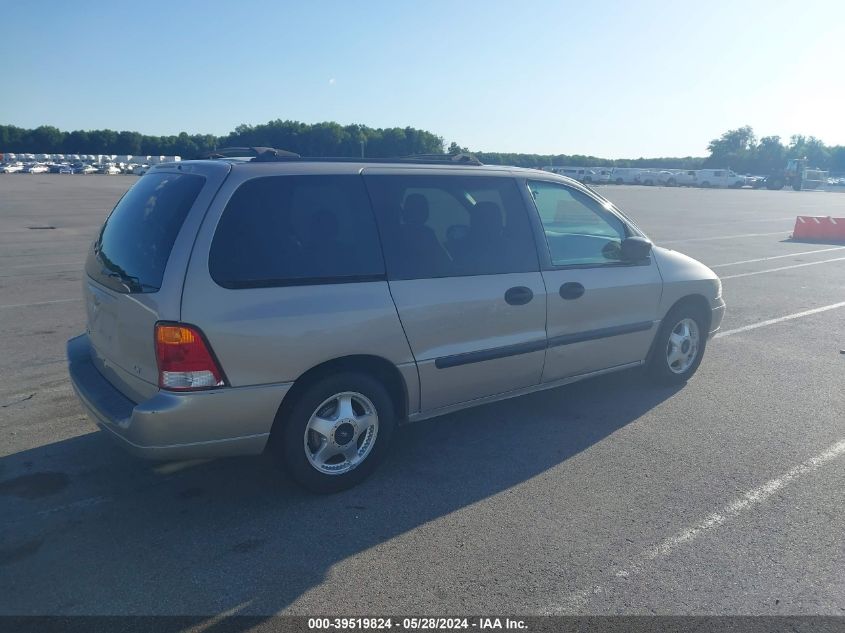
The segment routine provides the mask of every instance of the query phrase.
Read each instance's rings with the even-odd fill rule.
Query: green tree
[[[786,147],[783,145],[779,136],[767,136],[761,138],[756,150],[756,160],[754,167],[751,171],[760,174],[769,174],[779,169],[783,168],[786,162]]]
[[[711,155],[705,159],[704,164],[709,167],[724,167],[743,172],[754,166],[755,155],[757,143],[753,130],[750,126],[745,126],[725,132],[720,138],[712,140],[707,147]]]
[[[450,144],[446,152],[450,155],[456,155],[464,153],[470,153],[470,150],[457,144],[457,143],[453,141]]]
[[[830,148],[829,147],[830,155],[830,162],[829,166],[830,170],[839,174],[845,173],[845,146],[835,146]]]
[[[52,126],[40,126],[29,133],[29,141],[31,149],[25,151],[36,153],[53,153],[64,146],[65,134],[57,128]]]

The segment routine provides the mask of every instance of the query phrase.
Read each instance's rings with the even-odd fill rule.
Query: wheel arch
[[[407,384],[399,369],[392,363],[383,357],[372,355],[350,355],[329,360],[312,367],[299,376],[285,395],[275,416],[271,430],[270,439],[282,436],[275,431],[284,423],[289,413],[299,398],[309,387],[325,377],[341,372],[363,373],[378,379],[388,391],[398,420],[407,418],[409,411],[409,396]]]
[[[691,293],[679,298],[666,310],[661,319],[660,326],[657,331],[651,344],[648,355],[646,359],[646,363],[650,363],[654,353],[660,331],[664,326],[666,318],[673,311],[679,308],[688,306],[700,312],[705,322],[705,332],[702,333],[705,342],[710,329],[712,318],[712,313],[710,305],[705,296],[697,293]]]

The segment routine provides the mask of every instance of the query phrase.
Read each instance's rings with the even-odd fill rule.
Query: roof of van
[[[210,159],[197,159],[168,163],[161,163],[151,166],[151,170],[160,170],[170,168],[188,168],[192,165],[208,165],[224,163],[238,170],[245,169],[270,172],[303,173],[322,173],[355,172],[366,169],[395,168],[413,170],[428,170],[437,169],[458,170],[466,172],[521,172],[545,176],[555,176],[569,181],[578,182],[555,173],[538,169],[504,165],[455,163],[423,160],[341,158],[303,158],[286,161],[256,161],[243,157],[225,157]]]
[[[222,167],[221,163],[239,172],[245,171],[262,173],[267,175],[283,173],[288,174],[320,174],[359,173],[365,169],[370,172],[386,170],[418,171],[444,170],[458,170],[464,173],[477,172],[481,174],[501,173],[514,174],[519,173],[557,179],[580,188],[585,186],[579,182],[561,174],[539,169],[481,163],[476,157],[468,154],[449,155],[445,154],[416,155],[393,158],[303,157],[293,153],[271,148],[230,148],[196,159],[152,165],[150,171],[177,169],[181,171],[195,169],[203,170],[204,165]]]

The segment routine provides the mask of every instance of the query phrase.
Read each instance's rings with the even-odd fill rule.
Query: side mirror
[[[633,236],[625,239],[621,242],[621,260],[629,262],[638,262],[644,260],[650,255],[653,245],[648,239],[637,236]]]

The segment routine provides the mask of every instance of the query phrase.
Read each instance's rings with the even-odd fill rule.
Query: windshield
[[[86,262],[86,273],[93,279],[114,290],[130,293],[141,292],[154,292],[160,289],[167,261],[179,230],[205,181],[201,176],[183,174],[157,173],[144,176],[120,200],[103,226]]]

